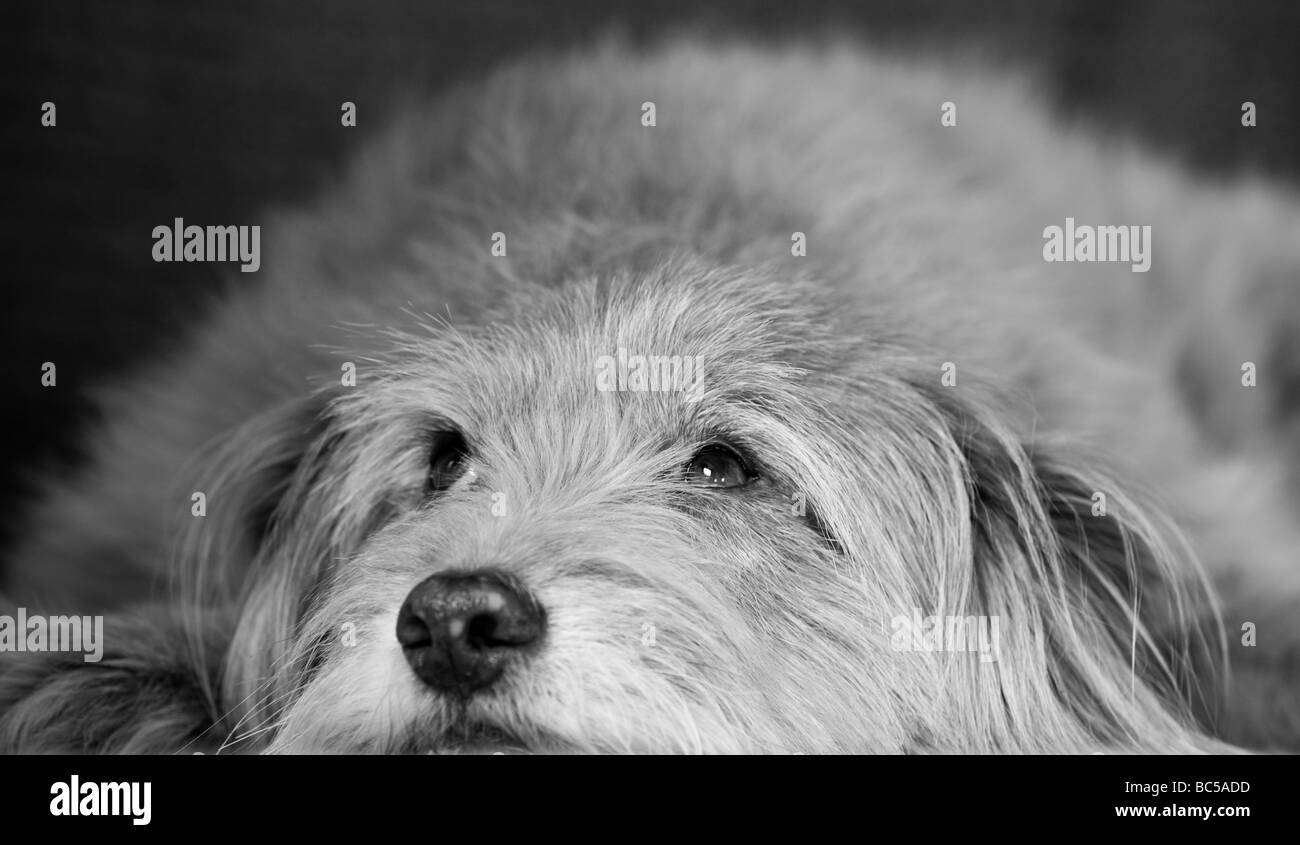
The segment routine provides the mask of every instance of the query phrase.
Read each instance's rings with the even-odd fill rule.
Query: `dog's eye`
[[[698,486],[714,488],[736,488],[748,484],[753,478],[740,457],[734,451],[724,446],[716,444],[704,447],[685,467],[685,477],[688,482]]]
[[[428,483],[428,492],[433,493],[445,491],[453,485],[465,472],[469,449],[462,435],[453,432],[437,435],[430,460]]]

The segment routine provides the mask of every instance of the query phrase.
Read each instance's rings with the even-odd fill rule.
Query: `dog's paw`
[[[103,653],[97,661],[80,651],[7,653],[0,660],[0,753],[180,753],[206,749],[214,720],[212,707],[179,628],[164,610],[130,617],[104,618]]]

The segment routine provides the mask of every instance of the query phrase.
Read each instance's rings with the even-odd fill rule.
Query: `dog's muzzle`
[[[396,633],[407,660],[417,676],[436,690],[466,697],[495,683],[517,662],[541,643],[546,629],[546,610],[514,578],[493,570],[442,572],[420,582],[407,596],[398,615]]]

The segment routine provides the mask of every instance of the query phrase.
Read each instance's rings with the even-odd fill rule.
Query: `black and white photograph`
[[[951,758],[1211,756],[1223,760],[1300,752],[1300,8],[1291,2],[1014,0],[819,3],[721,2],[18,2],[6,7],[3,420],[0,546],[0,754],[29,758],[182,757],[187,773],[214,756],[418,756],[423,772],[545,779],[548,764],[474,762],[468,757],[932,755]],[[1137,768],[1090,803],[1094,816],[1188,815],[1225,828],[1252,812],[1248,778],[1143,778]],[[146,826],[165,780],[115,785],[69,768],[64,779],[32,786],[44,816],[120,815]],[[233,769],[257,777],[278,763],[253,758]]]

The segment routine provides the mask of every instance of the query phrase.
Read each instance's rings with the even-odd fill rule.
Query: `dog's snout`
[[[438,690],[466,695],[495,683],[517,659],[541,641],[546,627],[545,611],[535,598],[512,578],[496,571],[481,570],[470,572],[444,572],[432,576],[419,583],[406,598],[397,618],[397,636],[409,664],[421,680]]]

